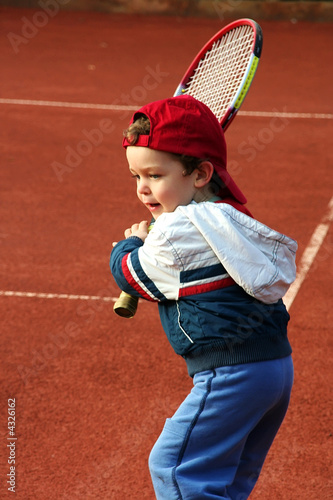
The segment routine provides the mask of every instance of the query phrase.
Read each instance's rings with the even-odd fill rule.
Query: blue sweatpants
[[[194,385],[192,390],[173,416],[167,420],[160,436],[152,449],[149,459],[149,467],[157,500],[201,500],[210,499],[247,500],[257,480],[267,453],[282,422],[288,407],[293,380],[293,361],[289,356],[277,360],[223,367],[199,373],[194,376]]]

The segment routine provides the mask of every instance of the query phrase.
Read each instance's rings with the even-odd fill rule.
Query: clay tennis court
[[[1,329],[0,498],[11,498],[9,457],[15,457],[15,498],[25,500],[96,499],[138,500],[154,498],[147,465],[148,454],[163,426],[165,418],[171,416],[192,386],[183,360],[174,354],[161,329],[156,305],[141,302],[136,317],[129,321],[113,314],[113,301],[119,292],[108,269],[112,242],[122,238],[124,228],[148,216],[137,200],[121,144],[122,133],[134,109],[147,102],[172,95],[187,66],[203,44],[226,23],[218,19],[108,15],[88,12],[61,12],[46,21],[33,10],[2,8],[0,107],[1,123],[0,293]],[[299,241],[297,286],[287,299],[291,317],[289,332],[295,367],[295,380],[289,412],[271,449],[251,500],[323,500],[332,498],[332,306],[333,233],[330,224],[332,217],[332,65],[327,63],[332,40],[332,23],[277,22],[257,20],[264,31],[264,48],[257,75],[241,111],[227,132],[230,172],[248,198],[248,206],[257,219]],[[8,401],[15,399],[15,436],[9,436]]]

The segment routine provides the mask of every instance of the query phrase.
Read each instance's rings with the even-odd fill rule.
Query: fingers
[[[141,221],[140,223],[136,223],[131,226],[131,228],[126,229],[124,233],[126,239],[131,236],[137,236],[144,241],[148,234],[148,221],[144,220],[146,221]],[[116,246],[118,242],[112,242],[112,247]]]
[[[141,221],[140,223],[136,223],[131,226],[131,228],[126,229],[124,233],[126,239],[127,238],[131,236],[137,236],[142,239],[144,240],[146,237],[148,233],[148,221]]]
[[[132,235],[132,228],[128,228],[130,229],[126,229],[124,232],[124,235],[126,239],[130,236]]]

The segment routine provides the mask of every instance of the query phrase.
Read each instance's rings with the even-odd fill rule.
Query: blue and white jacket
[[[118,286],[127,293],[148,300],[158,302],[162,325],[175,352],[184,357],[190,375],[220,366],[260,361],[285,357],[292,352],[287,336],[287,326],[289,315],[281,299],[295,278],[295,254],[297,245],[295,241],[277,232],[227,204],[206,202],[198,204],[193,202],[186,206],[179,206],[173,213],[164,213],[158,218],[144,243],[137,237],[131,237],[118,243],[112,251],[110,261],[111,271]]]

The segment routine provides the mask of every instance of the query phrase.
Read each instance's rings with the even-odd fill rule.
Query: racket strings
[[[247,69],[252,53],[252,49],[254,33],[251,26],[242,26],[236,28],[212,44],[211,48],[200,61],[184,90],[184,93],[189,94],[207,105],[217,117],[220,121],[230,105],[234,100]],[[223,93],[219,92],[222,87]]]

